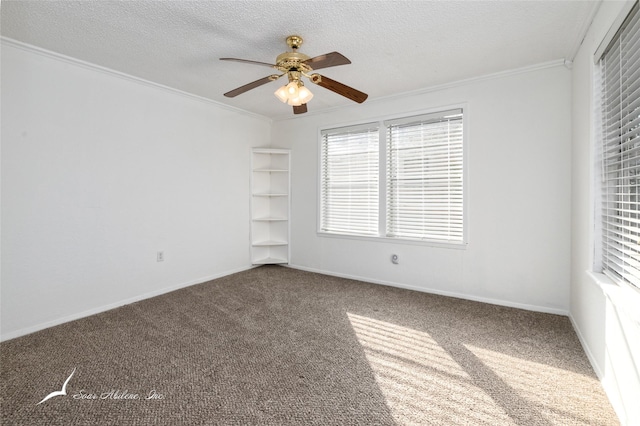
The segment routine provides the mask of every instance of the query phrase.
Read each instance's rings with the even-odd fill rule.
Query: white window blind
[[[640,288],[640,183],[640,14],[637,1],[634,7],[600,60],[602,131],[602,262],[603,272],[617,282],[625,282]]]
[[[387,236],[396,238],[425,239],[454,242],[463,242],[463,130],[462,109],[456,109],[439,113],[385,122],[388,136],[387,159]]]
[[[320,230],[325,232],[346,234],[369,235],[378,235],[379,189],[379,132],[377,124],[322,131],[321,154],[321,219]]]

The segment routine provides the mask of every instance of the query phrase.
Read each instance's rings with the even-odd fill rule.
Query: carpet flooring
[[[583,351],[568,318],[411,291],[316,274],[278,266],[262,266],[0,343],[0,384],[1,421],[3,425],[569,425],[615,425],[617,419]],[[39,404],[50,392],[61,391],[66,380],[66,395],[56,395]]]

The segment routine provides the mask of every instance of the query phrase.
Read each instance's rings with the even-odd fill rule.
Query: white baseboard
[[[630,422],[627,418],[628,413],[623,398],[621,397],[620,390],[617,385],[615,375],[607,377],[602,369],[606,366],[601,366],[597,363],[592,351],[573,316],[569,313],[569,318],[584,351],[598,379],[622,425],[627,425],[638,424],[632,420]]]
[[[597,363],[595,358],[592,352],[577,323],[571,314],[568,314],[569,318],[573,328],[589,361],[597,376],[601,383],[603,382],[604,374]]]
[[[4,334],[0,337],[0,341],[5,341],[19,337],[61,324],[93,315],[136,302],[157,296],[177,290],[194,285],[199,284],[229,275],[254,268],[256,266],[250,265],[243,267],[234,269],[182,283],[139,295],[126,299],[59,318],[49,321],[24,328]]]
[[[374,279],[353,275],[339,273],[292,264],[285,265],[285,266],[296,269],[333,276],[361,281],[376,284],[384,285],[427,293],[486,303],[532,311],[567,316],[570,314],[567,310],[552,308],[544,306],[525,304],[509,301],[497,299],[487,298],[461,293],[444,291],[436,289],[419,287],[396,282]]]

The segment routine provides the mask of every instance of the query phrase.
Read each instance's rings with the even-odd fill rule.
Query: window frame
[[[317,135],[318,144],[317,146],[318,164],[317,180],[316,235],[322,237],[386,243],[392,243],[446,248],[451,249],[466,249],[469,243],[468,237],[469,233],[468,208],[469,193],[468,180],[468,156],[469,124],[470,108],[468,102],[444,105],[422,110],[382,116],[332,125],[324,125],[318,128]],[[386,236],[387,206],[387,171],[388,163],[387,154],[389,141],[386,123],[416,117],[447,112],[452,110],[462,110],[463,135],[462,140],[462,183],[463,187],[462,202],[462,219],[463,223],[462,238],[461,242],[430,239],[412,239]],[[336,129],[377,123],[379,130],[379,189],[380,193],[378,198],[379,206],[379,222],[378,235],[365,235],[330,232],[322,230],[322,164],[322,133]]]

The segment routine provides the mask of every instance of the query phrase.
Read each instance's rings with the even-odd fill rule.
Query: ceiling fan
[[[307,112],[307,102],[314,96],[304,85],[301,77],[306,77],[313,83],[332,91],[358,103],[362,103],[367,99],[368,95],[355,89],[317,73],[309,74],[310,72],[318,69],[341,65],[350,64],[350,60],[338,52],[333,52],[318,56],[312,58],[297,51],[304,40],[299,36],[293,35],[286,38],[286,42],[293,51],[283,53],[277,56],[275,64],[234,58],[220,58],[220,60],[233,61],[266,66],[276,69],[282,73],[270,75],[232,90],[223,95],[227,97],[234,97],[287,75],[289,83],[279,88],[274,94],[283,102],[292,105],[294,114],[299,114]]]

